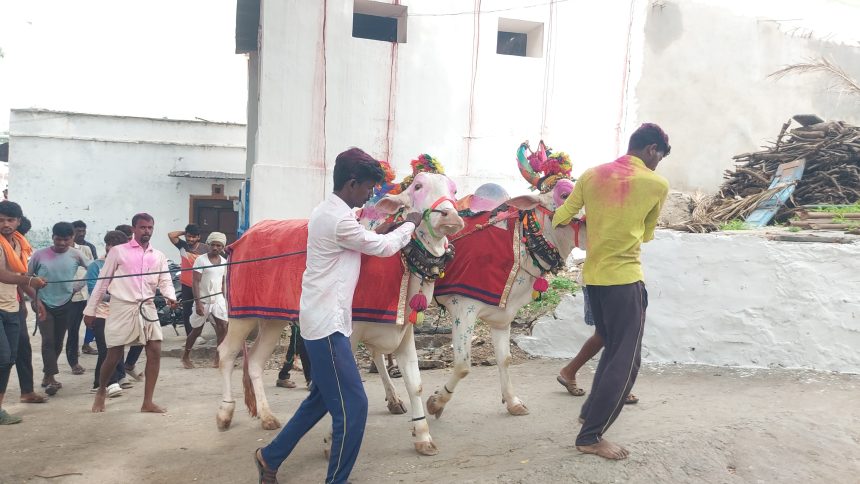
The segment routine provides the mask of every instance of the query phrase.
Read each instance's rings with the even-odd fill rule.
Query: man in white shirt
[[[308,231],[307,264],[303,277],[299,321],[311,365],[312,386],[310,394],[276,438],[266,447],[254,453],[261,483],[277,483],[277,470],[303,436],[327,413],[331,414],[333,435],[326,483],[341,483],[346,481],[355,463],[363,437],[367,413],[367,399],[350,345],[352,301],[360,270],[361,254],[386,257],[395,254],[406,245],[421,219],[420,213],[408,213],[405,223],[384,235],[367,230],[357,222],[353,209],[364,205],[371,196],[374,186],[383,181],[384,173],[378,161],[358,148],[353,148],[337,156],[334,169],[334,192],[315,208],[310,217]]]
[[[195,368],[190,357],[191,349],[202,331],[206,321],[211,319],[216,331],[217,345],[221,344],[227,332],[227,309],[226,300],[223,294],[223,289],[226,272],[226,260],[221,256],[227,241],[225,233],[213,232],[208,236],[206,243],[208,253],[196,258],[193,264],[192,285],[192,291],[194,299],[194,310],[189,319],[189,323],[192,329],[187,337],[182,359],[183,366],[187,369]],[[214,365],[217,369],[219,359],[216,352]]]

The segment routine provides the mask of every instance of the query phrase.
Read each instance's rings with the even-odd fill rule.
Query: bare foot
[[[140,411],[143,413],[166,413],[167,409],[159,406],[151,402],[149,403],[144,403],[142,406]]]
[[[602,440],[594,445],[580,446],[576,446],[577,450],[583,453],[590,454],[594,454],[607,459],[614,460],[620,460],[628,458],[629,453],[626,449],[616,444],[614,444],[606,440]]]
[[[92,408],[92,413],[100,413],[105,411],[106,389],[100,388],[96,394]]]
[[[183,357],[185,358],[182,358],[182,364],[185,369],[194,369],[194,364],[187,357]]]
[[[20,395],[20,403],[45,403],[48,399],[43,395],[33,392],[28,393]]]

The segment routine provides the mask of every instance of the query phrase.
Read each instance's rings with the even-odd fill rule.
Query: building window
[[[513,19],[499,18],[497,42],[497,54],[518,56],[525,57],[542,57],[543,53],[543,23]]]
[[[406,43],[406,32],[407,6],[397,5],[367,0],[355,0],[354,5],[352,37],[389,42]]]

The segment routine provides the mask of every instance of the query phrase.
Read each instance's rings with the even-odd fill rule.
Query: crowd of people
[[[169,305],[175,305],[177,300],[166,256],[149,244],[154,228],[154,218],[146,213],[135,214],[130,225],[122,224],[105,234],[103,241],[105,250],[101,258],[95,245],[86,239],[87,227],[83,221],[59,222],[52,226],[52,246],[34,251],[26,236],[32,225],[16,202],[5,200],[0,203],[0,346],[0,425],[20,423],[22,418],[5,411],[2,406],[13,366],[17,371],[22,403],[45,403],[64,387],[58,379],[63,351],[72,376],[86,373],[80,359],[82,354],[97,356],[93,374],[94,412],[104,411],[106,399],[120,396],[137,382],[144,382],[144,399],[141,411],[162,413],[164,409],[152,400],[159,370],[162,338],[160,322],[153,302],[157,290]],[[223,291],[227,260],[223,253],[228,240],[224,233],[212,232],[203,244],[198,226],[190,223],[184,230],[169,232],[170,241],[178,248],[182,264],[180,295],[187,338],[182,361],[185,368],[194,368],[189,354],[208,320],[213,325],[219,345],[227,332],[227,306]],[[32,351],[27,323],[28,301],[41,337],[42,372],[41,393],[35,389]],[[293,335],[286,377],[280,376],[277,385],[294,387],[288,376],[294,354],[304,355],[300,334],[297,329]],[[146,354],[145,371],[139,372],[135,366],[144,350]],[[82,322],[85,327],[84,340],[80,342]]]

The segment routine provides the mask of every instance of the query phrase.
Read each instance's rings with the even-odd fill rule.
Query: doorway
[[[237,239],[238,219],[238,213],[234,209],[233,201],[228,199],[222,198],[215,199],[211,198],[195,197],[191,196],[192,222],[197,224],[200,228],[201,234],[201,241],[205,241],[208,236],[211,232],[221,232],[226,235],[228,245]]]

